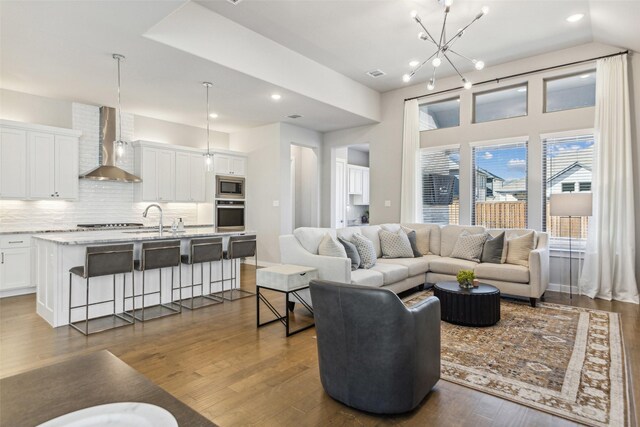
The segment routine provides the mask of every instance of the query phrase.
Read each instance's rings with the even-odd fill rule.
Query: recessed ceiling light
[[[585,79],[590,77],[590,74],[584,74],[580,76],[580,78]]]
[[[584,14],[575,14],[566,18],[567,21],[572,23],[580,21],[584,16]]]
[[[409,66],[413,68],[419,65],[420,62],[416,60],[413,60],[409,62]]]
[[[218,118],[218,114],[214,113],[211,113],[209,116],[214,119],[217,118]]]
[[[276,93],[275,93],[271,95],[271,99],[275,101],[277,101],[281,99],[281,95]]]

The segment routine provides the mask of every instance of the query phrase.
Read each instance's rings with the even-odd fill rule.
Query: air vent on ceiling
[[[373,78],[377,78],[386,75],[386,73],[379,69],[375,69],[375,70],[368,71],[366,74]]]
[[[236,5],[241,1],[243,0],[226,0],[229,2],[235,5]]]
[[[304,116],[297,114],[294,114],[286,116],[289,118],[294,119],[302,118]]]

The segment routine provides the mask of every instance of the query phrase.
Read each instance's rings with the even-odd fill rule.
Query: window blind
[[[472,148],[473,174],[472,178],[473,186],[472,220],[474,225],[480,225],[490,228],[527,228],[528,195],[527,188],[527,142],[521,142],[478,146]]]
[[[543,178],[542,183],[545,200],[543,204],[543,229],[549,233],[553,243],[557,246],[562,246],[563,238],[568,238],[570,228],[573,239],[586,239],[588,224],[588,218],[572,218],[571,228],[567,218],[553,217],[549,216],[549,202],[551,194],[565,192],[591,192],[592,172],[594,148],[594,140],[593,135],[583,135],[583,136],[559,138],[545,138],[542,143],[543,151]]]
[[[422,149],[420,155],[422,210],[422,219],[424,223],[447,224],[459,224],[459,148],[435,149]]]

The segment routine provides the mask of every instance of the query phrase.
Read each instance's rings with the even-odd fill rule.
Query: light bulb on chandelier
[[[439,57],[435,57],[432,61],[432,65],[437,68],[438,67],[441,65],[442,61]]]
[[[427,85],[427,89],[430,91],[434,89],[435,87],[435,82],[433,78],[431,79],[430,79]]]
[[[465,78],[462,78],[463,86],[465,89],[470,90],[473,85],[472,83]]]
[[[408,83],[411,79],[411,75],[407,74],[404,74],[402,78],[403,82]]]
[[[485,63],[483,61],[479,60],[473,60],[476,70],[481,70],[485,67]]]

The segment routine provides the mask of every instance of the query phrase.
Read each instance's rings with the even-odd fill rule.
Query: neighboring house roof
[[[526,178],[521,178],[517,179],[506,181],[501,188],[495,189],[494,190],[495,193],[507,193],[511,194],[525,192],[526,190]]]
[[[548,182],[554,181],[555,180],[565,174],[574,170],[580,169],[581,168],[586,170],[591,171],[590,167],[585,165],[578,161],[576,161],[558,172],[549,178],[548,177]]]
[[[477,167],[477,171],[480,173],[486,176],[488,177],[486,178],[492,178],[495,180],[502,181],[506,181],[502,178],[490,172],[485,169]]]

